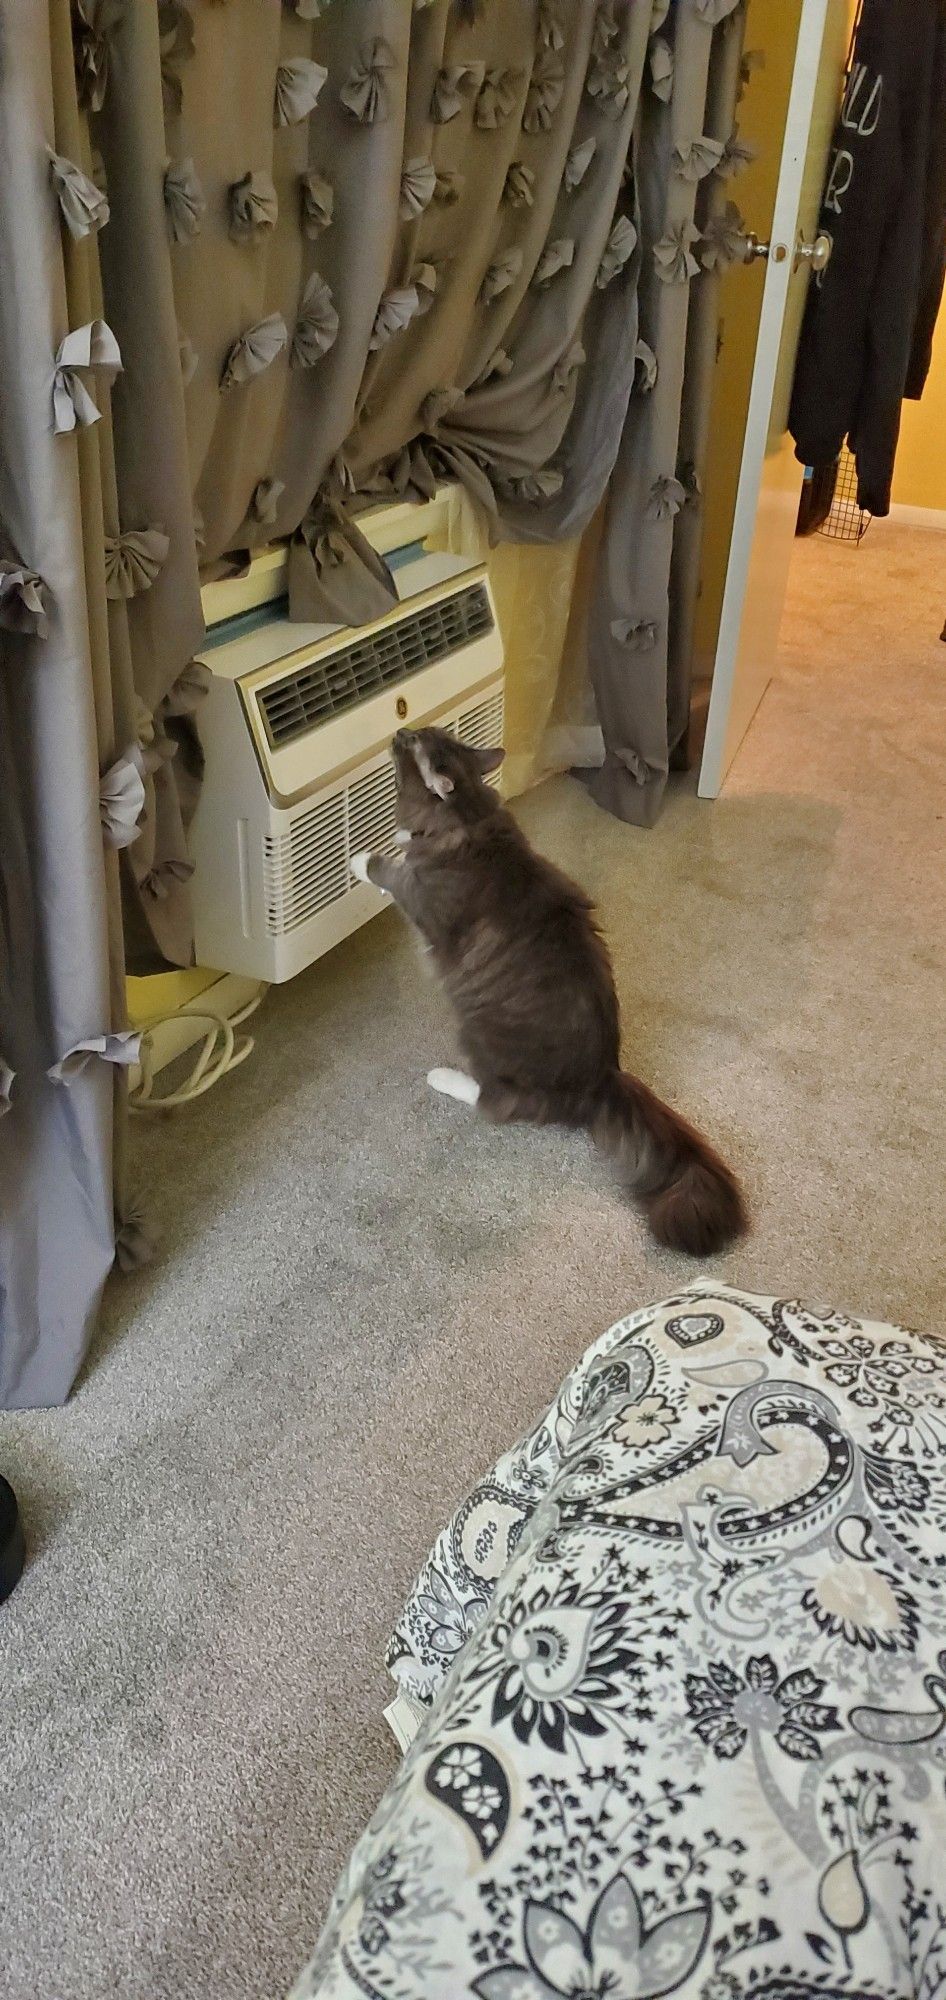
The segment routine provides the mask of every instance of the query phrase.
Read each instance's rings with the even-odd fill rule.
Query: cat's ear
[[[426,789],[443,801],[454,791],[453,781],[447,773],[437,770],[425,748],[415,739],[412,746],[415,760]]]
[[[504,747],[499,746],[491,748],[477,748],[476,755],[478,765],[481,775],[486,776],[499,769],[505,758],[506,753]]]

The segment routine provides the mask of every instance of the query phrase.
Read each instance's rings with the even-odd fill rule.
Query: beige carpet
[[[535,1414],[583,1346],[619,1314],[678,1285],[686,1266],[655,1250],[580,1141],[555,1133],[497,1132],[425,1090],[425,1068],[452,1055],[448,1021],[394,912],[387,913],[327,962],[268,1001],[253,1062],[189,1113],[136,1130],[141,1172],[152,1179],[165,1230],[163,1260],[115,1289],[98,1351],[68,1411],[3,1421],[0,1462],[21,1491],[34,1552],[25,1582],[0,1616],[0,1917],[3,2000],[278,2000],[312,1942],[338,1866],[396,1763],[382,1719],[384,1637],[417,1561],[463,1487]],[[765,700],[722,800],[710,807],[682,785],[650,835],[608,821],[566,780],[549,786],[522,807],[532,834],[600,897],[625,998],[629,1058],[732,1153],[751,1191],[756,1231],[719,1272],[743,1284],[828,1299],[862,1313],[933,1323],[943,1302],[946,649],[937,639],[946,609],[941,539],[877,526],[859,553],[821,543],[798,548],[781,675]]]

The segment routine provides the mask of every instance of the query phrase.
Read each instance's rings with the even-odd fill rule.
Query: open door
[[[699,786],[700,797],[715,797],[773,673],[803,474],[786,433],[791,389],[808,279],[830,254],[829,239],[815,237],[822,192],[839,102],[851,13],[850,0],[777,0],[786,95],[784,133],[770,214],[747,213],[751,229],[749,265],[730,274],[730,288],[753,284],[752,261],[764,264],[764,280],[745,416],[745,435],[732,515]],[[792,62],[790,36],[798,24]]]

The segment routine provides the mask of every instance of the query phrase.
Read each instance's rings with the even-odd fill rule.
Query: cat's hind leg
[[[582,1115],[577,1116],[571,1099],[542,1088],[526,1086],[494,1077],[484,1083],[479,1100],[480,1111],[490,1121],[497,1124],[522,1122],[542,1125],[555,1124],[574,1125],[583,1123]]]
[[[478,1103],[480,1095],[480,1087],[476,1080],[465,1073],[451,1068],[434,1068],[427,1074],[427,1081],[430,1087],[439,1094],[445,1095],[472,1106]]]

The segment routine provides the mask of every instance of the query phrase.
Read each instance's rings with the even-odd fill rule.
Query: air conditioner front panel
[[[314,770],[327,775],[350,770],[387,746],[398,726],[417,726],[434,712],[457,704],[470,689],[479,690],[502,669],[503,649],[491,590],[484,570],[475,568],[411,596],[386,617],[359,631],[344,631],[287,659],[271,661],[236,680],[268,791],[275,804],[289,805],[311,790]],[[208,651],[207,663],[216,673],[219,660]]]
[[[495,619],[485,578],[448,593],[443,592],[367,630],[354,632],[264,682],[255,683],[251,693],[271,750],[277,750],[343,714],[359,708],[370,698],[393,686],[402,686],[422,669],[454,655],[494,631]]]

